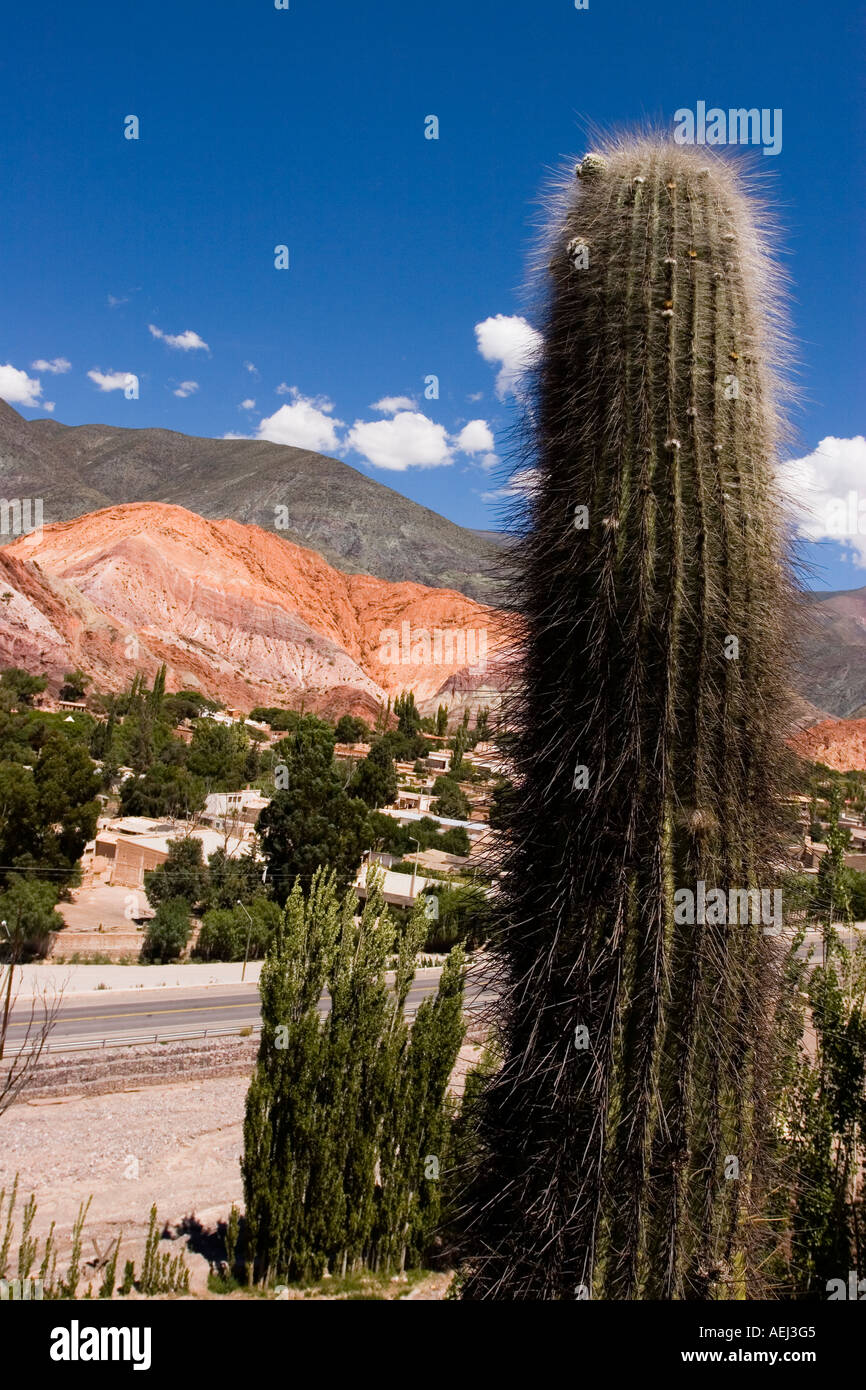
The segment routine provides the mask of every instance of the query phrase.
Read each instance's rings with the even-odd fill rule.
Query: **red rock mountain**
[[[340,572],[318,555],[259,527],[228,520],[206,520],[180,507],[156,502],[109,507],[22,537],[0,551],[0,662],[59,677],[78,665],[99,688],[124,689],[136,668],[150,675],[165,661],[170,689],[193,688],[245,710],[256,704],[296,703],[302,689],[309,709],[371,713],[382,699],[412,688],[421,707],[435,707],[438,697],[483,704],[496,689],[497,669],[505,648],[501,615],[455,591]]]
[[[866,718],[852,719],[826,719],[800,732],[790,740],[792,746],[802,757],[842,772],[866,769]]]

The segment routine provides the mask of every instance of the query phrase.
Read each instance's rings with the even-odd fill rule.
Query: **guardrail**
[[[52,1041],[48,1040],[42,1050],[42,1054],[96,1050],[104,1050],[110,1047],[151,1045],[172,1041],[247,1035],[247,1030],[251,1035],[261,1032],[261,1023],[257,1021],[251,1023],[226,1027],[213,1027],[149,1031],[138,1034],[120,1034],[115,1037],[96,1035]],[[7,1057],[38,1049],[38,1044],[28,1043],[17,1049],[7,1043]]]

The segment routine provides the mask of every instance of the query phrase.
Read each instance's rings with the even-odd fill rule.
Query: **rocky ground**
[[[165,1223],[173,1240],[162,1249],[186,1250],[193,1294],[207,1295],[210,1260],[219,1256],[212,1236],[235,1202],[242,1205],[240,1162],[244,1103],[256,1045],[252,1038],[140,1050],[107,1060],[93,1055],[54,1060],[42,1070],[39,1086],[0,1118],[0,1188],[8,1191],[19,1174],[18,1213],[31,1192],[36,1195],[37,1211],[31,1233],[39,1242],[38,1264],[51,1221],[56,1223],[58,1270],[65,1267],[71,1244],[72,1227],[81,1203],[91,1199],[85,1230],[84,1260],[93,1262],[83,1277],[98,1282],[97,1265],[119,1234],[122,1238],[119,1271],[128,1257],[140,1264],[152,1205],[156,1202],[160,1223]],[[312,1296],[444,1298],[450,1276],[432,1274],[364,1288],[363,1279],[345,1288],[323,1284]],[[478,1044],[466,1044],[455,1072],[455,1090],[481,1050]]]
[[[58,1268],[70,1247],[72,1226],[81,1203],[92,1197],[86,1225],[85,1259],[103,1253],[119,1233],[123,1236],[121,1259],[134,1258],[140,1263],[152,1203],[156,1202],[159,1218],[177,1231],[190,1219],[212,1229],[242,1197],[239,1158],[242,1148],[242,1118],[248,1075],[147,1086],[105,1094],[72,1095],[51,1099],[32,1099],[11,1109],[0,1120],[0,1186],[8,1189],[19,1172],[19,1200],[35,1192],[38,1208],[32,1232],[42,1241],[54,1220],[59,1240]],[[189,1251],[194,1291],[205,1292],[209,1264],[203,1255]]]

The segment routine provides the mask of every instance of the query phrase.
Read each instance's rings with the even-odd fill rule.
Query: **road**
[[[90,1042],[96,1047],[158,1040],[169,1035],[201,1036],[207,1030],[254,1028],[260,1024],[260,1002],[257,982],[248,984],[200,986],[155,991],[137,990],[123,999],[65,996],[49,1040],[49,1051],[63,1051],[64,1045]],[[406,1013],[411,1016],[423,1000],[437,991],[441,968],[420,969],[407,998]],[[25,1039],[31,1005],[23,1004],[13,1010],[7,1040],[7,1054]],[[482,981],[473,975],[466,987],[466,1013],[477,1012],[492,997]],[[326,1010],[329,1002],[324,998],[321,1009]]]
[[[202,1036],[206,1030],[239,1030],[245,1027],[257,1028],[261,1019],[258,983],[218,984],[125,992],[119,999],[114,989],[100,998],[93,993],[65,995],[51,1036],[49,1051],[62,1051],[66,1044],[80,1047],[89,1041],[94,1046],[152,1042],[171,1035]],[[436,991],[441,970],[438,966],[420,969],[407,999],[407,1014],[413,1014],[421,1002]],[[471,970],[466,989],[466,1013],[478,1014],[493,998],[481,968]],[[22,1001],[13,1011],[7,1041],[7,1056],[26,1036],[30,1004]],[[813,966],[821,961],[821,933],[809,930],[798,954],[803,959],[811,949]],[[866,934],[866,924],[859,924],[855,931],[842,933],[848,945]]]

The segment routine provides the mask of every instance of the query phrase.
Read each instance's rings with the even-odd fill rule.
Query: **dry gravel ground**
[[[160,1220],[176,1227],[185,1217],[194,1216],[207,1228],[226,1218],[233,1201],[241,1203],[242,1117],[248,1077],[238,1076],[143,1087],[139,1090],[26,1102],[13,1107],[0,1120],[0,1186],[8,1188],[19,1171],[19,1193],[24,1198],[34,1191],[39,1206],[33,1232],[43,1238],[54,1219],[59,1239],[58,1268],[70,1246],[72,1226],[80,1203],[93,1194],[85,1232],[85,1259],[94,1255],[94,1239],[101,1252],[121,1232],[124,1237],[121,1259],[132,1257],[140,1263],[151,1205],[156,1202]],[[204,1292],[208,1264],[200,1257],[191,1257],[195,1290]]]
[[[119,1274],[127,1257],[140,1266],[151,1206],[156,1201],[159,1219],[176,1233],[185,1218],[193,1217],[211,1231],[228,1216],[233,1201],[242,1206],[241,1166],[243,1109],[250,1077],[242,1075],[194,1079],[122,1089],[103,1094],[77,1094],[55,1098],[33,1099],[15,1105],[0,1118],[0,1187],[8,1189],[19,1172],[19,1210],[31,1192],[35,1193],[38,1209],[32,1232],[42,1244],[52,1220],[56,1222],[59,1268],[64,1268],[79,1204],[93,1195],[85,1230],[84,1260],[92,1260],[122,1234]],[[431,1299],[443,1298],[449,1278],[439,1273],[409,1287],[395,1280],[392,1296]],[[190,1251],[191,1291],[200,1295],[207,1293],[208,1260]],[[461,1090],[466,1067],[475,1063],[481,1049],[470,1044],[464,1048],[451,1084]],[[162,1246],[176,1253],[180,1244]]]

